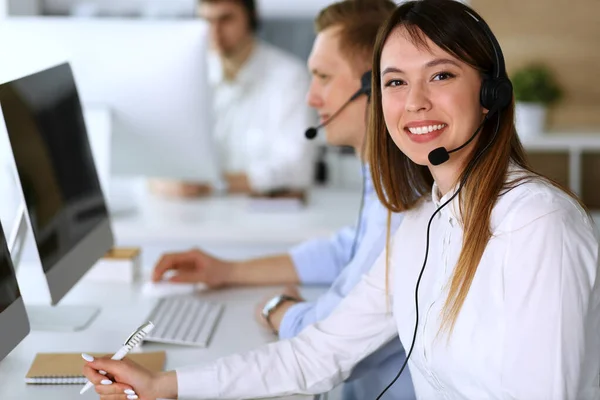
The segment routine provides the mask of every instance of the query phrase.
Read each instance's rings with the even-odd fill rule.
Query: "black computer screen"
[[[0,313],[1,313],[20,297],[20,293],[17,282],[11,258],[2,226],[0,226]]]
[[[69,64],[63,64],[52,68],[0,85],[0,102],[38,250],[44,271],[49,270],[99,224],[108,218],[108,214],[89,143],[78,94],[71,69]]]

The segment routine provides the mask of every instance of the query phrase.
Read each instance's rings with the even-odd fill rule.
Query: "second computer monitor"
[[[6,238],[2,226],[0,226],[0,361],[17,346],[30,331],[29,324],[23,301],[17,283],[15,271],[12,264],[11,255],[8,249]]]
[[[71,69],[68,64],[63,64],[0,85],[0,104],[36,245],[50,291],[52,304],[56,304],[79,280],[113,245],[114,241],[107,209],[89,143],[78,94]]]
[[[115,19],[82,19],[55,17],[34,18],[7,18],[0,26],[0,48],[10,64],[19,63],[19,71],[34,71],[33,65],[43,68],[67,60],[72,66],[83,105],[87,107],[107,107],[111,116],[111,174],[118,175],[169,178],[211,183],[217,183],[221,179],[219,164],[213,142],[213,103],[207,67],[208,27],[202,20],[174,21]],[[5,53],[15,51],[15,55],[11,57]]]

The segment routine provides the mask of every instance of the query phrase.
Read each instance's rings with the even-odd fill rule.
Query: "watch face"
[[[270,311],[271,310],[278,304],[281,298],[281,296],[275,296],[275,297],[268,301],[264,307],[262,311],[263,316],[266,317],[267,317]]]

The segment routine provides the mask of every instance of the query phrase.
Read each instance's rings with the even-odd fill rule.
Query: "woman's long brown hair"
[[[493,48],[486,34],[468,12],[480,18],[476,12],[460,2],[451,0],[421,0],[403,3],[394,12],[379,32],[374,53],[371,109],[367,147],[367,153],[376,192],[382,203],[392,212],[402,212],[415,207],[419,201],[431,194],[433,179],[427,166],[417,165],[401,152],[392,140],[386,127],[382,111],[380,61],[383,47],[390,34],[399,27],[403,27],[412,41],[419,46],[427,47],[426,37],[450,54],[476,69],[484,76],[493,72]],[[525,153],[514,127],[514,98],[508,107],[501,112],[500,116],[494,116],[485,124],[474,147],[472,158],[458,180],[464,184],[459,195],[460,212],[464,231],[462,249],[450,283],[449,293],[444,307],[441,330],[451,332],[467,295],[488,242],[491,238],[490,217],[496,201],[501,194],[523,181],[523,177],[507,182],[507,172],[511,162],[530,172],[531,177],[539,176],[531,170],[527,163]],[[498,133],[493,135],[500,117]],[[481,152],[489,144],[489,149]],[[471,168],[469,175],[464,173]]]

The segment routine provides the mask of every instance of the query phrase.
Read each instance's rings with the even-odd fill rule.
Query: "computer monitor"
[[[79,280],[113,245],[114,241],[107,209],[88,140],[77,89],[69,63],[65,63],[0,85],[0,105],[27,211],[26,215],[32,230],[40,260],[49,289],[52,305],[57,304]]]
[[[0,360],[4,359],[27,335],[30,330],[28,319],[23,300],[21,296],[11,258],[2,226],[0,224]]]
[[[107,107],[111,114],[111,175],[140,176],[177,179],[218,184],[221,178],[219,163],[213,142],[213,100],[208,80],[207,61],[208,27],[202,20],[176,21],[116,19],[80,19],[56,17],[20,17],[4,19],[0,25],[0,51],[3,56],[2,75],[9,68],[20,76],[66,61],[71,63],[84,107]]]

